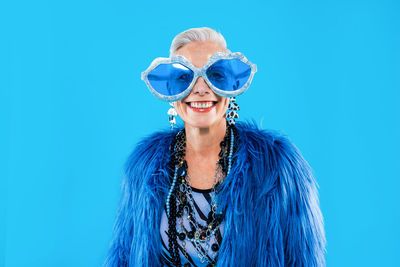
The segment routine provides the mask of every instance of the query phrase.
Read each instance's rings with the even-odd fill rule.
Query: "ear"
[[[226,112],[228,110],[230,99],[229,97],[226,97],[225,110]]]

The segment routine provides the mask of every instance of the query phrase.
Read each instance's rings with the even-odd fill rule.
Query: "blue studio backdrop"
[[[318,183],[327,239],[327,266],[353,267],[358,266],[398,266],[399,235],[399,142],[400,50],[399,17],[400,5],[398,1],[194,1],[0,1],[0,266],[80,267],[99,266],[103,263],[110,240],[119,199],[123,165],[129,153],[141,138],[157,130],[168,128],[168,103],[155,99],[139,76],[155,57],[167,56],[173,36],[189,28],[207,26],[215,29],[225,35],[230,51],[240,51],[259,67],[250,89],[236,99],[241,107],[239,120],[254,119],[261,127],[278,130],[287,135],[299,148],[313,169]]]

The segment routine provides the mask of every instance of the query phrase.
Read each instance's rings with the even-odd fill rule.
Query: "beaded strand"
[[[202,263],[206,260],[210,263],[206,266],[215,266],[218,255],[216,255],[214,260],[209,261],[209,256],[203,252],[204,250],[200,244],[202,242],[208,241],[218,228],[218,226],[223,220],[223,214],[216,214],[216,203],[214,199],[212,201],[213,204],[207,222],[210,225],[203,227],[194,220],[192,204],[190,201],[194,201],[191,191],[184,190],[179,188],[190,188],[186,179],[187,173],[187,163],[185,159],[185,129],[181,129],[177,134],[171,145],[172,154],[169,165],[174,166],[170,189],[169,189],[166,201],[166,207],[168,219],[168,250],[171,256],[172,263],[176,266],[182,266],[179,253],[179,246],[177,240],[177,236],[182,241],[183,247],[183,253],[187,258],[187,253],[185,247],[185,238],[194,244]],[[229,125],[224,139],[221,143],[221,151],[219,154],[220,158],[217,163],[218,168],[218,163],[222,166],[222,171],[226,176],[230,173],[232,165],[232,156],[236,149],[234,145],[236,130],[235,125]],[[181,217],[183,213],[182,207],[187,208],[188,216],[192,228],[190,232],[178,232],[176,227],[177,217]],[[184,198],[187,203],[183,203],[178,196],[182,196],[185,191],[189,199]],[[218,244],[213,244],[212,249],[215,253],[219,250]],[[213,192],[217,194],[216,186],[214,177]],[[187,261],[183,266],[192,266]],[[208,228],[204,237],[204,228]],[[177,212],[177,205],[179,199],[179,209]],[[209,244],[205,242],[206,248],[209,248]],[[228,142],[229,146],[225,146]],[[201,239],[200,232],[202,233]]]

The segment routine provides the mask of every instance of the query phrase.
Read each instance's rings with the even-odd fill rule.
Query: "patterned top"
[[[214,235],[210,236],[210,240],[196,247],[195,243],[188,240],[181,241],[179,238],[177,239],[179,247],[181,260],[181,264],[189,263],[191,264],[185,266],[207,266],[214,259],[218,252],[214,252],[211,248],[212,244],[216,243],[219,247],[221,245],[224,227],[223,221]],[[195,209],[194,212],[195,220],[202,225],[207,225],[207,216],[211,210],[211,200],[212,194],[216,194],[210,189],[198,189],[191,186],[194,201],[193,205]],[[164,266],[174,266],[171,262],[171,257],[168,248],[168,220],[165,207],[161,220],[160,231],[162,243],[162,247],[161,259]],[[186,229],[190,229],[189,220],[183,215],[183,224]],[[202,263],[198,253],[198,249],[206,253],[206,257]],[[187,257],[184,256],[183,251],[183,245],[188,253]],[[180,229],[181,225],[177,220],[177,228]]]

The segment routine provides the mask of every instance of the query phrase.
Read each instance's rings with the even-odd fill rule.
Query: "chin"
[[[219,122],[221,122],[221,120],[225,120],[225,118],[223,117],[219,118],[209,119],[206,118],[202,119],[191,120],[185,121],[185,124],[188,124],[193,127],[200,128],[209,128],[215,124]]]

